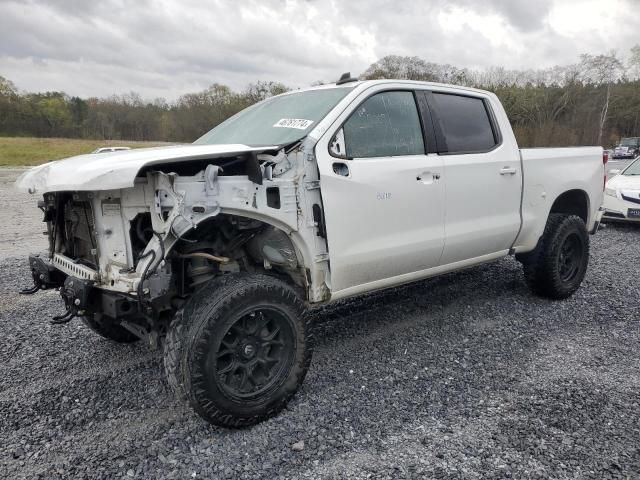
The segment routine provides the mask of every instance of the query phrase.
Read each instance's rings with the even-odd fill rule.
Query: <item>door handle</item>
[[[417,175],[416,180],[421,182],[425,184],[430,184],[434,182],[435,181],[440,179],[440,175],[439,173],[429,172],[422,172],[421,174]]]
[[[346,177],[348,177],[350,172],[349,173],[349,168],[345,163],[339,162],[335,162],[332,166],[334,173],[341,176]]]
[[[510,167],[504,167],[500,170],[500,174],[503,175],[515,175],[517,172],[516,168]]]

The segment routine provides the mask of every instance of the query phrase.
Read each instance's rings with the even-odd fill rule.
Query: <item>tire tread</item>
[[[212,279],[205,287],[196,292],[193,296],[176,315],[170,326],[165,345],[164,364],[168,383],[179,398],[188,402],[197,413],[211,423],[226,427],[242,427],[256,424],[273,416],[283,409],[302,383],[310,365],[313,346],[313,334],[310,318],[300,297],[290,285],[272,276],[241,273],[226,275]],[[287,379],[285,388],[269,409],[259,415],[241,416],[232,415],[218,408],[199,384],[202,375],[191,369],[199,355],[206,355],[209,337],[216,322],[208,320],[230,308],[242,298],[251,297],[259,289],[272,297],[284,302],[296,310],[302,323],[305,347],[302,365],[294,365],[295,377],[293,381]]]
[[[585,249],[584,254],[588,263],[589,251],[589,239],[584,222],[579,216],[552,213],[549,217],[543,234],[538,245],[535,250],[524,257],[523,266],[525,280],[531,291],[540,296],[553,299],[564,299],[572,295],[579,287],[586,272],[586,265],[577,283],[568,287],[562,282],[555,257],[556,252],[561,246],[563,239],[563,234],[566,230],[574,229],[583,236]]]

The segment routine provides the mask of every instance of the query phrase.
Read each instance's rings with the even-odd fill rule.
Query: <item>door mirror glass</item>
[[[343,159],[347,159],[346,153],[346,149],[344,137],[344,131],[342,127],[336,133],[331,140],[329,147],[329,152],[333,157]]]

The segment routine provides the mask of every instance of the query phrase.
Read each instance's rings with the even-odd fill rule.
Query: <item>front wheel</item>
[[[563,299],[572,295],[581,285],[587,270],[589,258],[589,236],[584,222],[580,217],[560,214],[550,214],[544,233],[535,251],[525,255],[523,262],[525,279],[530,289],[538,295],[554,299]]]
[[[164,361],[168,382],[180,397],[186,398],[197,413],[210,423],[227,427],[240,427],[255,424],[276,414],[283,409],[302,383],[311,361],[312,347],[311,327],[302,302],[293,288],[281,280],[265,275],[233,274],[215,278],[191,298],[172,322],[166,339]]]

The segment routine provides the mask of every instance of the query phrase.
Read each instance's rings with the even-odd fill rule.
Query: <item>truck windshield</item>
[[[640,159],[639,159],[635,161],[621,173],[624,175],[640,175]]]
[[[194,144],[241,144],[253,146],[283,145],[293,143],[302,138],[343,98],[351,91],[354,87],[340,87],[334,88],[320,89],[288,94],[267,99],[240,112],[226,120],[195,141]]]

